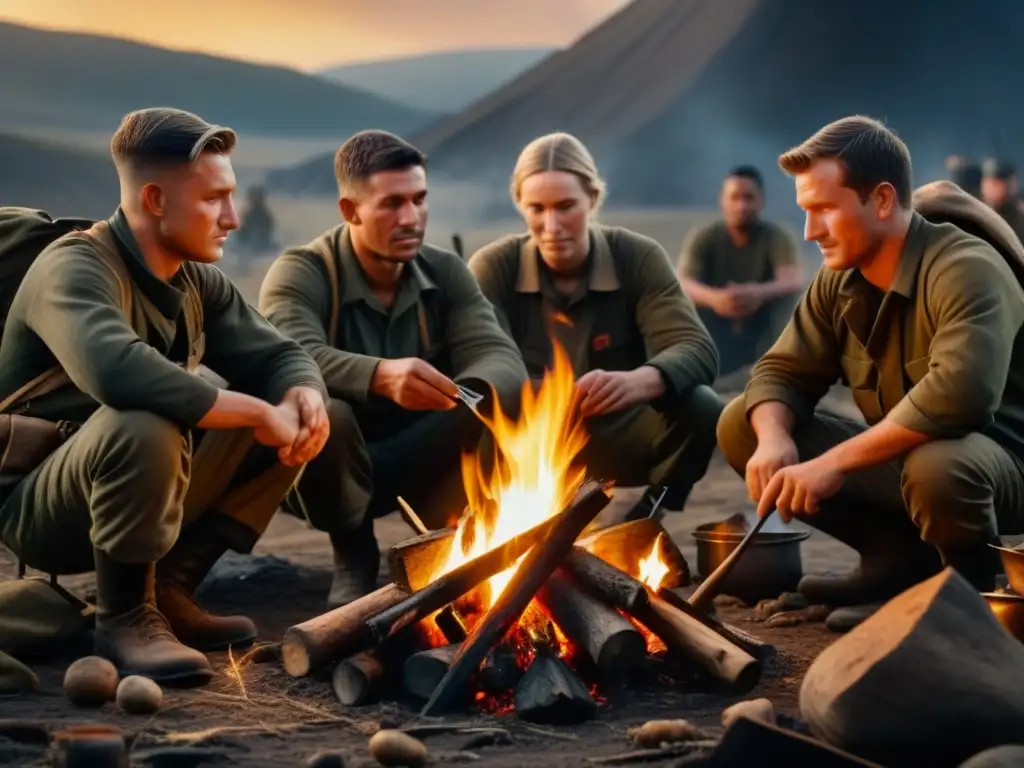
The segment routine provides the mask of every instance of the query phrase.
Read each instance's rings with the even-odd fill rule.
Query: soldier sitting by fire
[[[470,409],[457,406],[458,383],[487,396],[493,387],[507,410],[513,408],[527,376],[519,352],[499,326],[494,311],[458,255],[422,243],[427,220],[426,156],[399,138],[383,131],[364,131],[350,138],[337,152],[335,164],[343,222],[307,245],[287,251],[271,267],[261,289],[260,308],[273,324],[308,350],[319,365],[328,388],[331,435],[322,453],[307,466],[296,490],[287,498],[285,507],[331,535],[336,569],[328,603],[336,608],[375,589],[380,558],[372,519],[395,510],[397,496],[405,497],[427,522],[441,525],[464,508],[466,501],[459,456],[488,436]],[[478,406],[486,413],[492,404],[486,399]]]
[[[589,150],[574,136],[556,132],[533,141],[521,153],[512,176],[512,197],[530,229],[526,234],[502,238],[478,251],[469,259],[469,268],[496,309],[499,321],[519,346],[532,379],[539,379],[552,365],[553,337],[568,351],[576,377],[581,410],[590,437],[581,457],[592,475],[627,485],[651,484],[665,489],[664,508],[681,510],[694,484],[704,475],[715,447],[714,429],[723,405],[710,387],[717,374],[718,358],[714,345],[691,300],[683,293],[664,249],[653,240],[625,229],[602,226],[593,221],[605,191]]]

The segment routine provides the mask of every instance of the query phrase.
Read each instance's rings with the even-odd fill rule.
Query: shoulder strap
[[[112,269],[120,290],[121,306],[129,322],[133,325],[133,303],[130,277],[118,251],[107,221],[99,221],[88,230],[77,231],[64,236],[58,240],[82,237],[88,239],[95,247],[100,259]],[[31,399],[46,395],[66,385],[70,380],[63,368],[59,365],[55,365],[37,376],[0,402],[0,414]]]
[[[337,239],[344,228],[339,228],[333,240],[334,248],[329,247],[328,243],[323,243],[323,247],[314,249],[320,255],[327,273],[330,296],[330,306],[327,333],[329,346],[336,347],[336,338],[340,312],[340,278],[335,257],[337,246]]]

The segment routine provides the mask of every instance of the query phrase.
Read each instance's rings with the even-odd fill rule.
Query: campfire
[[[659,522],[648,518],[597,529],[592,523],[609,501],[608,486],[588,480],[579,458],[588,438],[576,406],[574,376],[566,352],[556,342],[553,366],[536,390],[526,385],[518,418],[512,419],[495,406],[493,417],[482,417],[493,436],[494,456],[465,455],[463,465],[468,507],[454,526],[403,541],[387,553],[392,583],[364,598],[289,629],[282,645],[282,659],[287,672],[300,677],[335,662],[334,687],[344,704],[364,702],[395,668],[389,649],[412,642],[419,649],[404,655],[401,678],[406,692],[424,701],[423,714],[439,714],[473,705],[489,711],[513,711],[521,718],[548,722],[573,721],[591,715],[601,699],[603,683],[635,671],[653,657],[669,658],[742,690],[755,684],[767,649],[763,643],[696,610],[672,590],[689,582],[687,563]]]

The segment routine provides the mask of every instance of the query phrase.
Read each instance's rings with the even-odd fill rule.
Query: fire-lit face
[[[759,186],[753,179],[739,176],[730,176],[724,181],[721,198],[721,206],[724,220],[729,227],[740,228],[748,226],[759,218],[763,208],[763,194]]]
[[[883,242],[885,226],[895,212],[895,192],[891,185],[881,184],[863,201],[855,190],[845,185],[845,170],[841,163],[833,159],[816,160],[807,171],[795,175],[796,202],[806,213],[804,238],[817,244],[822,254],[825,265],[832,270],[844,270],[865,265],[874,257]]]
[[[1006,179],[990,177],[983,178],[981,185],[981,195],[984,202],[995,209],[1004,205],[1010,200],[1017,196],[1018,190],[1017,177],[1012,175]]]
[[[415,259],[423,243],[428,216],[426,171],[421,165],[402,169],[381,171],[372,175],[351,194],[342,198],[339,203],[342,214],[349,225],[352,239],[384,261],[405,263]]]
[[[554,272],[571,270],[581,265],[588,257],[590,215],[597,200],[585,190],[580,178],[574,174],[560,171],[545,171],[528,176],[521,184],[519,205],[529,230],[547,267]]]
[[[206,151],[193,163],[186,168],[174,169],[162,174],[143,195],[154,199],[159,221],[159,235],[164,249],[179,255],[185,260],[206,263],[216,262],[222,258],[224,244],[230,232],[240,225],[233,199],[236,181],[228,155]]]

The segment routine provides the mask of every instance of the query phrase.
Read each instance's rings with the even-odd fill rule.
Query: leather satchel
[[[44,419],[16,414],[0,414],[0,475],[25,475],[31,472],[37,467],[74,433],[78,426],[66,421],[55,422]]]

